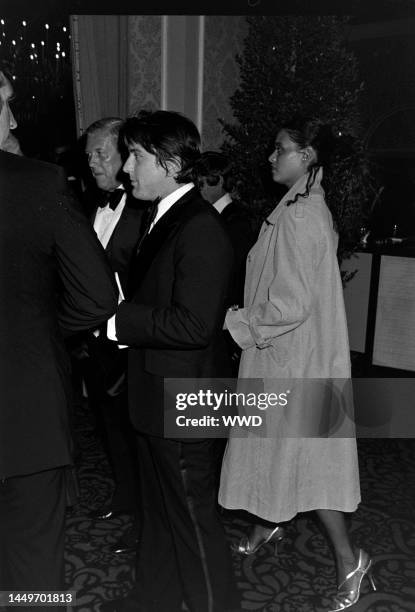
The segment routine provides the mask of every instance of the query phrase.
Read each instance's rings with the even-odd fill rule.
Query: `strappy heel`
[[[360,549],[359,552],[359,560],[356,569],[349,573],[343,582],[339,585],[337,593],[334,600],[333,606],[329,612],[340,612],[356,604],[359,600],[362,581],[365,576],[368,578],[371,588],[375,591],[377,590],[376,584],[373,576],[372,561],[368,554],[364,550]]]
[[[261,547],[270,542],[273,542],[275,546],[275,555],[277,555],[277,550],[278,544],[284,537],[284,529],[280,526],[278,524],[264,540],[259,542],[255,547],[252,547],[248,536],[243,536],[238,544],[232,548],[236,552],[242,555],[252,555],[256,553]]]

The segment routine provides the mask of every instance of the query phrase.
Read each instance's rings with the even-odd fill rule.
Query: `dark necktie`
[[[107,192],[101,203],[98,205],[102,208],[108,205],[110,206],[111,210],[115,210],[124,194],[126,190],[119,188],[111,192]]]
[[[144,240],[148,234],[150,230],[152,224],[156,216],[158,208],[158,204],[160,200],[158,199],[148,208],[144,217],[141,229],[140,236],[137,246],[136,253],[138,254]]]

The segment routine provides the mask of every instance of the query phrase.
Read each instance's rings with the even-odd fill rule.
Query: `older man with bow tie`
[[[123,145],[119,141],[119,131],[123,122],[121,118],[109,117],[94,122],[87,128],[85,153],[95,186],[84,193],[84,202],[89,210],[94,229],[107,255],[111,268],[118,274],[124,293],[131,258],[137,246],[145,203],[136,200],[129,192],[128,176],[122,172],[123,158]],[[97,330],[88,337],[88,354],[86,377],[90,402],[100,423],[107,452],[113,469],[116,485],[112,499],[92,513],[92,517],[99,520],[110,519],[120,512],[131,512],[136,506],[136,476],[134,444],[131,439],[131,427],[128,418],[123,380],[126,366],[126,354],[107,339],[105,332]],[[111,549],[115,554],[135,548],[135,534],[131,534],[130,540],[118,543]]]

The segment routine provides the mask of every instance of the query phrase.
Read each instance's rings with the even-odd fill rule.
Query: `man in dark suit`
[[[191,612],[223,612],[228,606],[232,583],[231,560],[216,507],[217,439],[167,439],[163,437],[163,398],[164,378],[193,378],[222,376],[226,368],[227,357],[222,331],[233,258],[232,246],[219,216],[201,197],[197,188],[201,158],[199,133],[192,122],[178,113],[164,111],[144,112],[127,120],[122,132],[128,144],[129,156],[123,169],[130,175],[134,197],[155,201],[154,218],[141,239],[136,258],[132,265],[129,287],[130,300],[121,302],[116,315],[108,323],[108,336],[129,346],[128,383],[130,415],[137,432],[137,443],[140,460],[141,510],[142,520],[136,571],[136,585],[127,600],[103,605],[103,610],[129,610],[151,612],[180,612],[183,601]]]
[[[209,174],[205,177],[202,192],[203,196],[214,206],[225,222],[234,250],[235,257],[230,294],[231,305],[243,306],[243,297],[245,277],[246,259],[249,252],[256,240],[256,235],[253,229],[252,222],[247,207],[233,195],[235,187],[235,182],[232,171],[232,166],[226,156],[220,153],[213,152],[209,153]]]
[[[105,249],[112,268],[119,276],[124,291],[125,290],[130,260],[138,240],[144,203],[138,201],[132,195],[127,175],[121,170],[126,157],[126,150],[119,138],[119,131],[123,123],[123,119],[110,117],[96,121],[87,128],[85,151],[91,173],[95,183],[95,188],[87,189],[83,199],[90,212],[94,228],[102,245]]]
[[[111,267],[118,275],[124,292],[126,291],[129,266],[138,241],[144,203],[137,200],[132,196],[127,175],[122,172],[122,167],[127,151],[119,139],[119,132],[123,121],[119,118],[109,117],[96,121],[86,129],[86,142],[85,151],[91,173],[96,185],[94,189],[88,189],[84,195],[96,233],[107,254]],[[105,519],[113,517],[117,512],[124,511],[132,512],[136,509],[137,477],[134,434],[129,420],[125,389],[123,383],[126,367],[127,353],[108,340],[105,329],[89,334],[88,344],[89,352],[87,384],[91,402],[98,417],[102,422],[105,443],[116,481],[116,488],[111,500],[92,514],[94,518]],[[136,532],[133,528],[128,541],[120,541],[111,549],[116,553],[129,551],[135,542]]]
[[[244,300],[244,288],[247,256],[256,240],[256,234],[253,229],[251,219],[247,207],[240,201],[232,195],[235,185],[231,164],[224,154],[211,152],[208,158],[208,173],[204,180],[202,191],[203,196],[212,204],[225,222],[234,251],[234,263],[229,295],[229,306],[243,306]],[[232,363],[232,376],[238,377],[239,364],[241,349],[234,341],[229,332],[225,331],[224,333]]]
[[[6,152],[9,129],[16,125],[8,105],[12,87],[0,71],[0,197],[0,269],[2,304],[0,314],[0,387],[2,396],[0,407],[0,590],[18,590],[39,591],[64,589],[64,523],[66,500],[66,467],[71,463],[71,444],[68,414],[71,392],[69,359],[64,346],[63,330],[75,332],[100,325],[116,310],[117,296],[113,275],[101,246],[79,206],[68,193],[65,178],[61,168]]]

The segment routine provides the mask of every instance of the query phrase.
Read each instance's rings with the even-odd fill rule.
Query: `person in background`
[[[87,203],[94,229],[107,255],[111,267],[118,275],[124,292],[126,292],[129,266],[138,241],[144,205],[132,196],[128,178],[122,169],[126,151],[119,139],[119,132],[124,120],[116,117],[108,117],[99,120],[90,125],[86,131],[85,152],[95,187],[86,191],[83,200]],[[88,335],[87,385],[89,400],[102,426],[104,441],[113,471],[116,485],[112,498],[90,516],[96,519],[107,520],[122,512],[134,513],[137,506],[137,466],[134,434],[129,420],[124,380],[128,354],[107,339],[105,327]],[[116,554],[135,550],[137,533],[135,523],[130,532],[110,549]]]
[[[0,70],[0,243],[1,247],[0,270],[2,303],[0,317],[0,386],[2,397],[0,405],[0,591],[64,591],[64,527],[67,489],[67,467],[72,463],[68,406],[71,394],[70,366],[63,335],[99,326],[112,315],[117,305],[116,285],[104,252],[79,205],[68,192],[64,173],[56,166],[10,153],[10,130],[17,126],[9,105],[13,87]]]
[[[297,513],[315,510],[325,527],[334,549],[338,580],[338,593],[330,612],[346,609],[358,601],[363,576],[371,576],[372,561],[366,551],[353,549],[346,527],[344,512],[354,512],[360,501],[358,459],[352,419],[343,414],[342,426],[351,425],[344,437],[340,434],[331,435],[329,426],[320,431],[321,424],[337,418],[339,385],[343,400],[347,401],[347,381],[351,376],[349,347],[341,278],[337,259],[339,202],[359,187],[359,182],[346,166],[353,146],[345,147],[346,139],[334,136],[332,128],[319,120],[298,117],[281,127],[276,136],[275,149],[270,158],[273,180],[287,187],[287,193],[263,223],[259,237],[248,257],[244,307],[227,313],[225,325],[242,350],[239,378],[263,379],[270,384],[283,380],[295,390],[304,388],[310,392],[290,397],[286,411],[270,408],[263,414],[268,428],[266,436],[249,431],[245,436],[231,434],[223,462],[219,498],[219,503],[227,509],[243,509],[255,516],[255,525],[250,534],[242,539],[237,547],[239,554],[251,555],[269,541],[277,542],[283,535],[281,524],[292,519]],[[304,383],[311,379],[317,379],[311,386]]]
[[[214,207],[225,222],[234,251],[234,263],[230,288],[228,296],[228,306],[243,306],[246,263],[247,256],[256,239],[256,235],[253,230],[252,223],[247,207],[234,196],[235,183],[232,171],[232,166],[223,154],[215,152],[208,152],[205,157],[206,169],[206,176],[203,181],[202,194]],[[237,376],[239,367],[240,349],[227,332],[225,335],[232,362],[232,375]]]
[[[80,155],[80,146],[82,139],[80,139],[75,143],[64,143],[56,145],[53,150],[50,161],[60,166],[64,169],[69,186],[77,198],[82,200],[83,194],[83,183],[82,178],[84,165]]]

